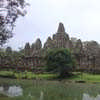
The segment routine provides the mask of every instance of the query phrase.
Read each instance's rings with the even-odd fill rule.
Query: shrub
[[[65,77],[67,73],[68,76],[69,74],[72,70],[74,66],[75,62],[74,64],[74,58],[73,58],[71,53],[68,49],[62,48],[60,49],[49,49],[47,52],[47,53],[45,57],[47,68],[46,67],[47,71],[53,71],[58,73],[60,77]]]

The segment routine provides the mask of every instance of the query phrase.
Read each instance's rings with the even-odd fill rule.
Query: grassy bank
[[[9,78],[22,79],[50,79],[55,78],[58,76],[55,74],[47,74],[49,73],[41,74],[35,74],[31,72],[20,72],[6,71],[0,71],[0,77]]]
[[[70,78],[70,79],[75,81],[80,80],[78,81],[83,80],[87,82],[100,82],[100,74],[96,74],[84,73],[77,73],[75,72],[73,77]]]
[[[0,77],[7,78],[22,79],[57,79],[58,75],[56,74],[50,74],[46,73],[42,74],[35,74],[31,72],[21,72],[17,73],[19,72],[7,71],[0,71]],[[100,82],[100,75],[98,74],[93,74],[85,73],[73,72],[73,76],[68,78],[63,79],[66,80],[79,81],[84,80],[86,82]]]

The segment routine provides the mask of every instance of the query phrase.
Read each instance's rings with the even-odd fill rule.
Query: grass
[[[13,78],[20,79],[52,79],[57,77],[57,75],[55,74],[46,74],[48,73],[42,74],[35,74],[31,72],[21,72],[17,73],[19,72],[7,71],[0,71],[0,76],[3,77]]]
[[[46,73],[42,74],[35,74],[31,72],[19,72],[19,73],[11,71],[0,71],[0,76],[3,77],[13,78],[20,79],[56,79],[58,75],[56,74],[50,74]],[[87,82],[100,82],[100,74],[91,74],[87,73],[73,72],[74,75],[71,77],[64,79],[67,80],[78,81],[83,80]]]
[[[79,73],[77,74],[76,72],[75,76],[74,76],[71,78],[69,78],[76,81],[79,80],[83,80],[87,82],[100,82],[100,74],[96,74],[84,73]]]

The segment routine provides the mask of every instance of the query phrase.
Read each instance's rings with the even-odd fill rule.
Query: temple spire
[[[57,33],[61,33],[64,32],[65,34],[65,29],[63,24],[61,23],[59,23],[59,25]]]

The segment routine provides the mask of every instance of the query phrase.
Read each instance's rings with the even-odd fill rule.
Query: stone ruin
[[[79,39],[77,40],[76,38],[76,40],[69,37],[69,36],[66,32],[63,24],[61,23],[59,23],[58,29],[56,33],[55,34],[54,33],[52,37],[48,37],[46,41],[42,47],[42,44],[40,39],[35,40],[37,41],[31,45],[28,43],[26,43],[24,50],[25,54],[25,58],[24,59],[26,63],[25,65],[26,65],[31,68],[31,66],[45,66],[43,62],[42,60],[41,62],[42,57],[46,51],[46,50],[56,48],[65,48],[70,49],[73,53],[73,55],[76,59],[77,68],[80,69],[91,69],[91,65],[93,69],[94,68],[97,68],[100,64],[95,64],[99,62],[95,62],[98,61],[99,61],[100,57],[98,56],[99,52],[98,52],[97,56],[93,56],[93,54],[89,55],[89,53],[91,50],[87,49],[88,48],[86,44],[84,43]],[[94,53],[95,53],[97,52],[92,50]],[[95,47],[91,48],[93,49]],[[98,59],[95,58],[99,57],[98,58]],[[100,49],[99,50],[100,52]],[[89,50],[89,52],[88,51]]]
[[[53,38],[49,37],[44,45],[44,48],[48,49],[49,48],[71,48],[69,49],[73,48],[71,40],[70,40],[68,35],[65,31],[65,29],[62,23],[60,23],[58,29],[57,33],[53,35]]]
[[[82,48],[81,40],[78,40],[75,46],[73,44],[69,36],[65,31],[64,25],[61,23],[59,23],[59,26],[56,34],[54,34],[52,38],[50,37],[48,37],[46,43],[45,41],[44,45],[42,49],[42,44],[40,39],[37,39],[35,43],[34,43],[30,46],[29,42],[28,44],[27,42],[24,49],[25,55],[25,62],[27,62],[26,66],[27,65],[28,67],[31,63],[31,66],[42,66],[41,60],[40,60],[42,57],[44,53],[47,49],[60,48],[66,48],[72,50],[76,48],[79,50],[75,50],[81,52]]]
[[[13,59],[9,60],[11,57],[9,56],[10,57],[3,56],[5,57],[0,57],[0,65],[5,67],[6,66],[17,66],[15,67],[19,70],[20,69],[26,70],[27,69],[33,70],[31,69],[34,68],[35,72],[40,71],[41,71],[41,66],[45,66],[45,63],[42,58],[43,58],[43,57],[48,49],[59,48],[65,48],[70,49],[70,52],[71,50],[73,56],[75,57],[77,66],[76,69],[83,69],[87,70],[90,69],[88,70],[94,69],[92,70],[98,69],[99,73],[100,71],[100,45],[95,41],[88,41],[82,42],[79,38],[78,40],[75,38],[70,38],[68,34],[69,33],[66,33],[64,26],[62,23],[59,23],[58,29],[56,33],[55,34],[54,33],[52,37],[48,37],[46,41],[43,46],[41,40],[38,38],[35,43],[30,44],[28,43],[27,42],[24,48],[24,53],[23,57],[19,59],[12,65],[10,65],[12,61],[13,62],[14,62]]]

